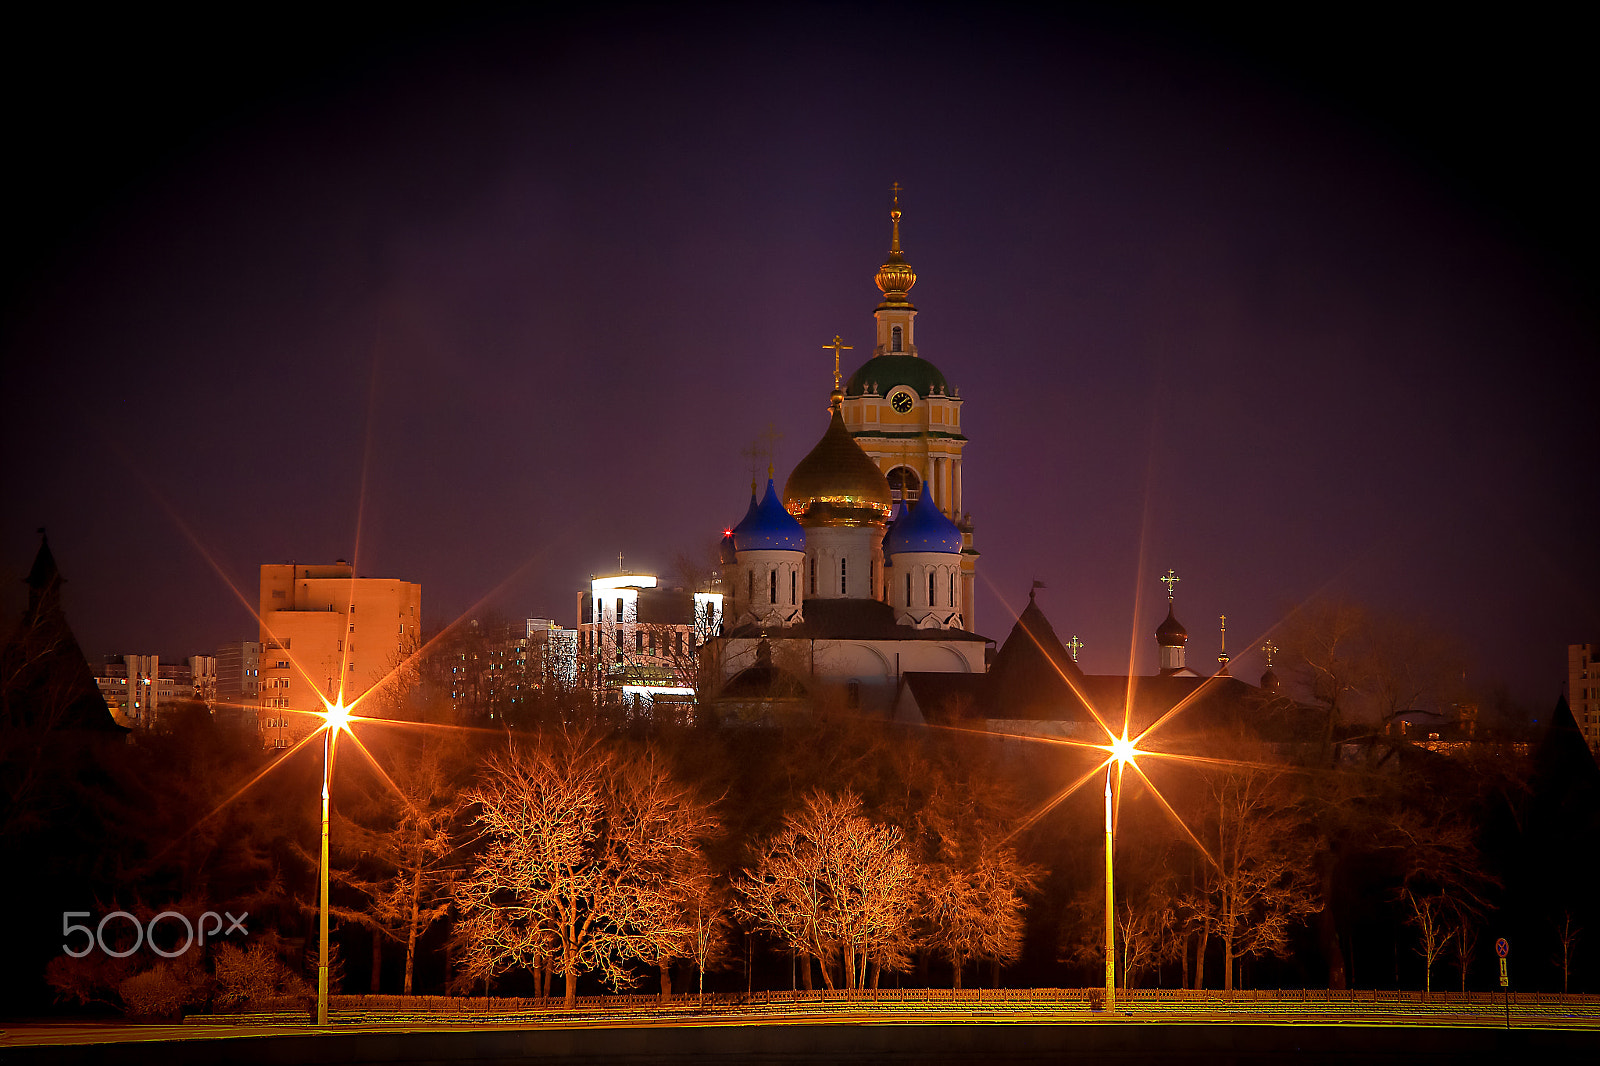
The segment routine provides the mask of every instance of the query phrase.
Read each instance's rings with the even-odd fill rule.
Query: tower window
[[[911,604],[912,588],[912,576],[907,572],[906,579],[906,605],[908,608]]]
[[[795,605],[797,601],[797,573],[791,569],[790,596],[790,605]]]
[[[777,588],[777,576],[775,570],[769,572],[769,581],[770,589],[769,602],[776,606]]]
[[[935,596],[935,574],[930,572],[928,579],[928,604],[930,607],[934,606]]]
[[[949,576],[949,580],[950,594],[948,604],[953,607],[955,603],[956,593],[956,588],[955,584],[956,580],[955,573],[952,571]]]
[[[817,596],[817,569],[816,560],[814,557],[809,560],[809,594],[813,596]]]
[[[891,352],[899,353],[903,351],[903,334],[901,326],[895,325],[891,331]]]
[[[847,559],[840,559],[840,595],[843,596],[847,595]]]

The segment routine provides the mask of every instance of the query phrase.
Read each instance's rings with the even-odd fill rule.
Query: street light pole
[[[1112,764],[1108,764],[1105,792],[1105,893],[1106,915],[1105,942],[1105,1006],[1107,1011],[1115,1010],[1115,938],[1113,872],[1113,821]]]
[[[324,772],[321,801],[320,890],[319,923],[318,994],[317,1024],[325,1027],[328,1023],[329,941],[329,847],[330,789],[334,728],[330,725],[325,731]]]

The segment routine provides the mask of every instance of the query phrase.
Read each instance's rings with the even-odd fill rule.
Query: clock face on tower
[[[894,392],[890,398],[890,403],[893,410],[901,414],[908,413],[914,405],[915,401],[913,394],[909,391],[904,389]]]

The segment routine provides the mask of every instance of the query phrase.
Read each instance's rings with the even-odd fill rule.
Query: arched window
[[[955,573],[952,569],[949,576],[949,606],[954,606],[956,599],[956,578]]]
[[[901,326],[895,325],[891,331],[891,352],[898,353],[903,352],[903,334]]]
[[[905,579],[906,587],[906,593],[905,600],[907,608],[911,605],[912,587],[912,575],[908,572]]]
[[[935,596],[935,574],[930,572],[928,578],[928,604],[930,607],[934,606]]]
[[[797,572],[791,570],[790,595],[790,605],[796,605],[797,601]]]
[[[891,500],[902,501],[909,503],[920,498],[921,480],[918,474],[908,467],[900,466],[888,471],[887,478],[891,491]]]
[[[769,581],[770,589],[769,602],[776,606],[777,586],[777,579],[776,570],[769,571]]]

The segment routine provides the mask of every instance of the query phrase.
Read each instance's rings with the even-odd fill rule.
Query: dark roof
[[[885,395],[897,385],[904,385],[914,389],[922,398],[932,395],[936,389],[942,393],[949,393],[948,383],[942,373],[928,360],[909,354],[888,354],[874,357],[866,362],[851,376],[844,389],[846,396],[864,396],[867,384],[875,385],[879,395]]]
[[[948,672],[919,672],[906,672],[902,677],[904,686],[910,690],[925,720],[937,724],[956,724],[974,717],[973,712],[980,706],[986,675]]]
[[[807,599],[803,606],[804,621],[795,625],[770,631],[752,623],[724,632],[727,637],[750,638],[765,634],[778,639],[960,641],[987,642],[987,638],[964,630],[950,629],[921,629],[895,624],[894,611],[889,605],[874,600],[842,599]]]
[[[0,647],[0,669],[8,682],[0,688],[0,728],[68,729],[123,734],[128,731],[114,721],[62,610],[59,592],[62,581],[47,540],[43,539],[27,579],[30,591],[29,603],[17,628]]]
[[[1069,719],[1090,717],[1088,710],[1073,689],[1074,684],[1082,689],[1085,676],[1065,648],[1032,596],[997,654],[989,671],[984,697],[985,717],[1001,719]]]

